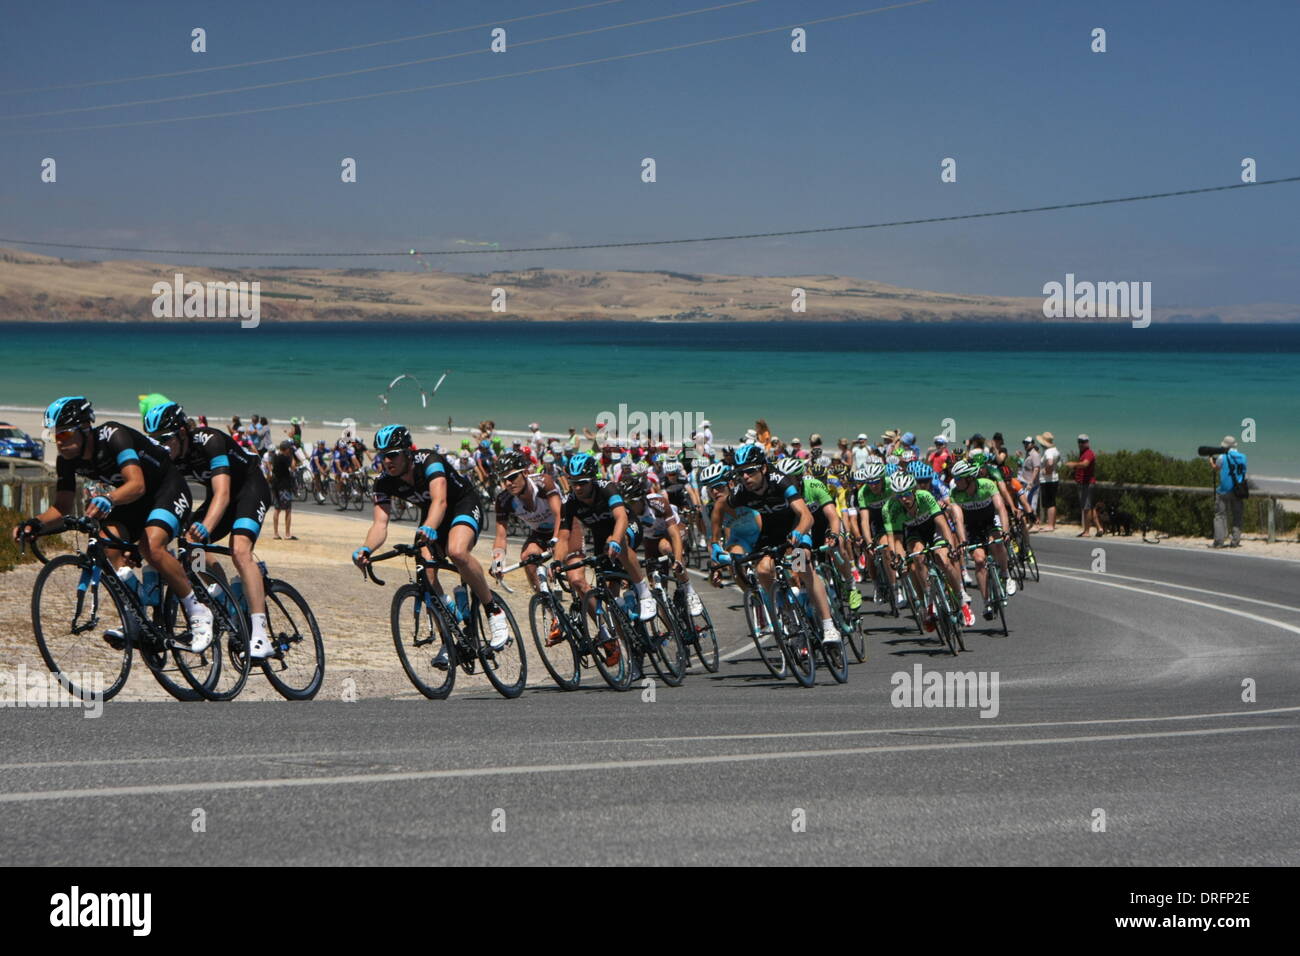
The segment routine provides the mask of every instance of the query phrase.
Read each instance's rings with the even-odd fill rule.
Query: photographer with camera
[[[1215,493],[1214,535],[1213,548],[1223,548],[1230,515],[1231,520],[1231,544],[1226,546],[1239,548],[1242,531],[1243,502],[1249,495],[1246,476],[1247,459],[1245,455],[1236,449],[1236,440],[1231,436],[1225,436],[1218,454],[1211,455],[1210,461],[1217,478]]]

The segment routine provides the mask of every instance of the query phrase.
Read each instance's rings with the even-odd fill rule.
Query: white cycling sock
[[[250,614],[252,635],[254,639],[267,637],[267,616],[265,613],[259,614]]]
[[[644,598],[649,596],[649,587],[647,582],[643,577],[643,579],[635,583],[636,592],[639,598]]]
[[[199,606],[198,601],[192,589],[189,593],[181,598],[181,603],[186,613],[193,614]]]
[[[689,595],[694,593],[691,583],[688,581],[681,584],[681,586],[686,594]]]

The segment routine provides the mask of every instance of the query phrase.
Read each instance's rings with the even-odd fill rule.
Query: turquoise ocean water
[[[249,331],[221,319],[186,324],[0,324],[0,405],[41,406],[63,394],[87,394],[101,409],[135,409],[138,394],[157,390],[183,403],[192,414],[354,419],[363,424],[393,420],[413,425],[468,425],[490,417],[503,429],[521,429],[536,419],[548,433],[592,423],[603,410],[679,411],[709,417],[718,440],[734,441],[761,416],[782,439],[819,431],[827,441],[901,426],[928,440],[951,417],[958,436],[1002,430],[1009,442],[1049,429],[1066,449],[1081,430],[1090,434],[1097,450],[1152,448],[1187,458],[1254,419],[1257,441],[1243,446],[1256,474],[1300,476],[1300,326],[1169,325],[1137,330],[1128,325],[824,323],[419,323],[265,324]],[[397,386],[385,413],[377,397],[398,373],[414,373],[428,390],[445,370],[449,374],[427,410],[409,382]]]

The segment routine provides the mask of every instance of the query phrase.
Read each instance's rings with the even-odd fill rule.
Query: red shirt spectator
[[[1081,484],[1092,484],[1095,480],[1094,473],[1096,456],[1088,444],[1084,443],[1078,459],[1078,463],[1074,470],[1074,480]]]

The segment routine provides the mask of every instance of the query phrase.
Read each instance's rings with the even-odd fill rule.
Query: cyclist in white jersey
[[[520,560],[554,547],[557,539],[556,530],[561,523],[562,497],[553,479],[543,474],[529,474],[527,462],[521,454],[511,451],[498,456],[494,469],[502,488],[495,500],[496,528],[491,566],[495,573],[502,565],[506,556],[507,528],[511,514],[529,529],[520,552]],[[528,566],[525,571],[531,585],[536,591],[538,584],[535,566]]]

